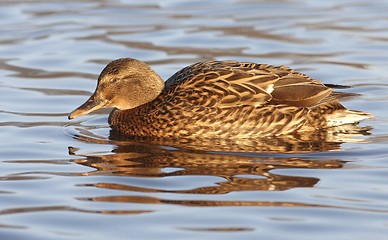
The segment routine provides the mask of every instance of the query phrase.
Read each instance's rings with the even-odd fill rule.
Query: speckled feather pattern
[[[286,134],[298,131],[311,131],[328,127],[325,116],[337,111],[342,111],[346,109],[336,100],[348,94],[335,92],[323,84],[303,74],[283,66],[277,67],[264,64],[257,64],[248,62],[226,61],[208,61],[198,63],[182,69],[167,80],[163,92],[153,101],[129,110],[112,110],[109,120],[112,129],[126,135],[133,136],[146,136],[168,138],[244,138]]]

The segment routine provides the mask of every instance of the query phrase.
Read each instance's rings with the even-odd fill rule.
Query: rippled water
[[[289,0],[267,1],[242,0],[238,1],[55,1],[0,1],[0,135],[2,140],[0,144],[0,239],[263,239],[388,239],[388,189],[387,185],[388,149],[388,113],[385,109],[388,102],[388,16],[388,1],[295,1]],[[67,114],[85,100],[95,88],[96,78],[107,62],[118,57],[133,57],[147,62],[165,79],[186,65],[205,59],[232,59],[290,66],[327,83],[350,85],[352,91],[363,95],[345,102],[348,108],[371,112],[376,117],[360,125],[373,127],[369,134],[355,139],[330,142],[325,145],[302,146],[302,151],[293,151],[298,142],[281,142],[264,149],[220,149],[215,146],[204,149],[189,143],[179,147],[166,144],[162,145],[131,141],[111,140],[107,120],[107,109],[90,116],[68,122]]]

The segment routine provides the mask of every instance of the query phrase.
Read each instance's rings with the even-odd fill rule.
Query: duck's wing
[[[355,96],[357,94],[341,92],[332,92],[332,86],[345,87],[338,85],[325,85],[318,81],[306,75],[285,66],[274,67],[276,66],[265,65],[267,66],[263,66],[279,76],[279,81],[275,82],[273,92],[271,93],[272,97],[271,103],[276,104],[281,104],[312,109],[326,104],[333,103],[339,107],[337,108],[343,108],[336,100],[347,97]]]
[[[264,69],[257,69],[250,66],[246,66],[242,63],[234,61],[208,61],[195,64],[185,68],[173,75],[166,83],[166,88],[170,95],[174,95],[174,99],[181,99],[194,105],[199,105],[207,107],[232,107],[246,105],[260,106],[269,102],[272,98],[271,93],[275,82],[279,80],[278,76]]]
[[[274,66],[247,62],[227,61],[205,61],[189,66],[174,74],[166,83],[166,88],[169,94],[176,100],[189,102],[194,105],[199,105],[207,107],[228,107],[251,106],[256,107],[268,104],[266,103],[299,107],[312,108],[335,100],[343,96],[337,93],[333,94],[332,89],[317,81],[303,74],[284,66]]]

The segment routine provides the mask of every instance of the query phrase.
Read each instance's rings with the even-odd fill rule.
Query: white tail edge
[[[327,115],[326,117],[327,123],[329,127],[333,127],[348,124],[353,124],[359,122],[363,120],[368,119],[373,117],[371,114],[364,112],[353,110],[344,110],[342,111],[338,111],[332,114]]]

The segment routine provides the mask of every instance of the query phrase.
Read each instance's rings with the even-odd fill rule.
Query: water
[[[388,189],[386,180],[388,161],[387,103],[388,1],[202,1],[36,1],[0,1],[0,135],[2,140],[0,144],[0,239],[262,239],[388,239]],[[333,143],[326,148],[314,146],[301,152],[273,151],[228,151],[210,147],[212,151],[196,151],[198,146],[187,144],[185,148],[173,146],[110,140],[106,109],[68,123],[67,114],[85,100],[94,90],[97,76],[108,61],[121,57],[133,57],[147,62],[165,79],[186,65],[206,59],[232,59],[290,66],[327,83],[350,85],[352,91],[363,95],[344,103],[349,108],[370,112],[376,117],[360,125],[373,127],[370,135],[358,136],[356,140]]]

